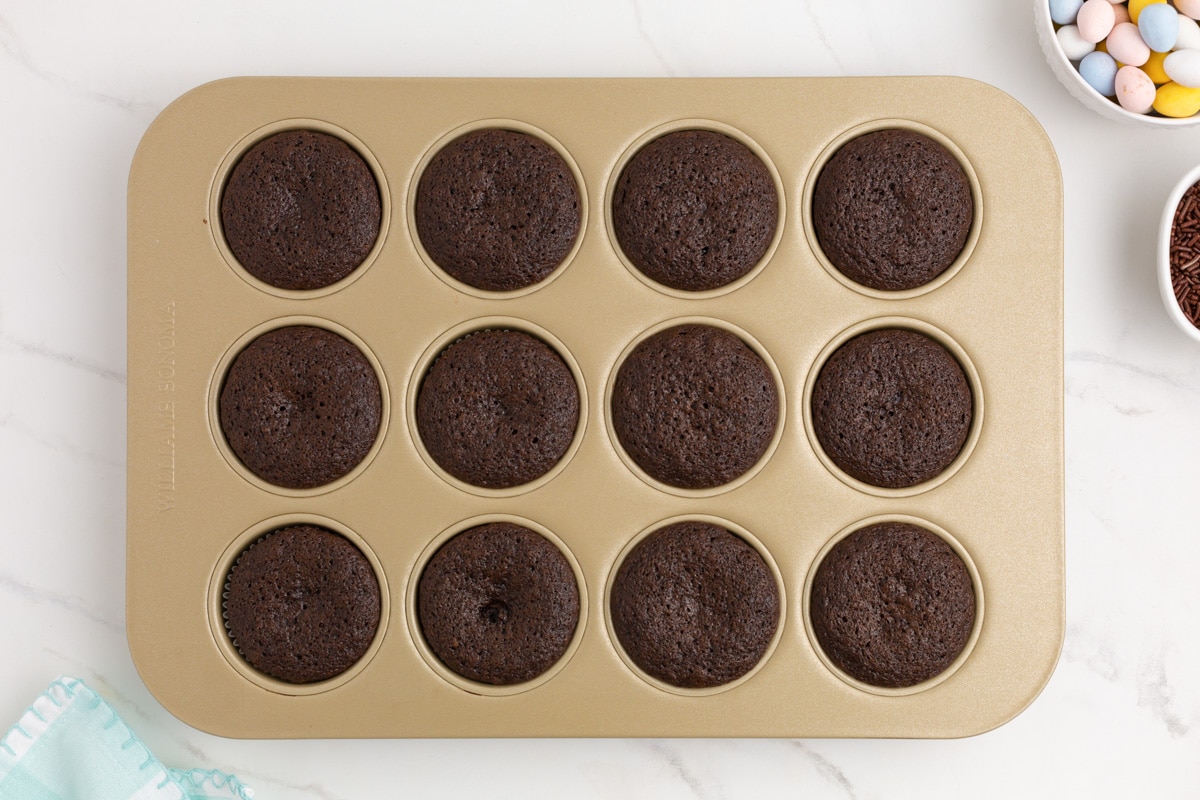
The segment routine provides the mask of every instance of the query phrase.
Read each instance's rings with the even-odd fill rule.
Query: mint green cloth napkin
[[[215,771],[166,769],[107,703],[79,679],[62,677],[52,683],[0,742],[0,800],[251,800],[254,792],[233,776]]]

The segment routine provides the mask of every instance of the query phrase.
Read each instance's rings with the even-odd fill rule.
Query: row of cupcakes
[[[486,292],[519,292],[547,281],[578,249],[584,215],[579,174],[555,147],[530,131],[488,128],[469,131],[443,145],[426,163],[417,181],[412,215],[416,238],[426,257],[457,284]],[[610,225],[623,258],[652,284],[687,293],[713,291],[739,283],[764,264],[780,233],[782,185],[761,154],[730,133],[706,129],[671,130],[642,145],[622,166],[611,191]],[[892,128],[870,131],[843,143],[821,168],[813,190],[811,224],[819,248],[832,267],[853,284],[884,292],[911,290],[928,285],[961,260],[977,215],[972,183],[959,160],[944,144],[916,129]],[[299,129],[280,131],[252,145],[233,165],[219,195],[219,233],[236,264],[264,285],[288,291],[318,290],[347,279],[377,248],[386,208],[378,177],[357,149],[329,132]]]
[[[772,653],[782,633],[784,616],[783,579],[768,551],[750,534],[722,521],[698,517],[658,525],[632,540],[618,559],[605,593],[605,621],[623,659],[652,683],[668,691],[729,689],[753,674]],[[888,519],[861,524],[835,537],[819,555],[805,589],[804,626],[823,661],[854,686],[884,693],[924,688],[944,678],[967,656],[982,619],[982,594],[970,556],[947,534],[919,521]],[[430,666],[461,688],[483,694],[532,688],[569,662],[589,614],[579,568],[559,538],[513,521],[492,521],[455,531],[435,542],[431,554],[418,565],[408,606],[413,637]],[[326,688],[366,666],[386,632],[382,574],[351,538],[319,525],[302,523],[268,531],[240,551],[224,576],[219,611],[230,659],[275,685]]]
[[[609,425],[622,458],[654,483],[685,492],[735,486],[759,469],[780,438],[784,416],[783,380],[763,347],[738,330],[716,322],[666,322],[632,344],[619,361],[606,402]],[[811,382],[804,419],[817,447],[835,469],[868,486],[892,491],[927,486],[963,460],[981,419],[979,379],[933,330],[902,321],[854,331],[831,343]],[[467,489],[501,490],[531,486],[554,471],[579,444],[586,412],[579,368],[536,330],[488,328],[449,334],[415,384],[409,416],[423,457]],[[320,325],[286,325],[253,336],[233,356],[217,386],[214,412],[228,458],[274,488],[306,490],[333,484],[354,472],[378,448],[387,421],[381,369],[350,339]]]

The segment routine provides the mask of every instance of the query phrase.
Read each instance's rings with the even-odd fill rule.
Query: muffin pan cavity
[[[587,199],[582,173],[569,152],[547,132],[525,122],[511,119],[492,119],[470,122],[441,137],[421,159],[407,200],[408,227],[420,257],[435,274],[461,292],[484,298],[518,297],[541,289],[567,268],[579,250],[587,220]]]
[[[986,732],[1020,712],[1050,679],[1063,639],[1062,184],[1055,154],[1036,120],[1007,94],[957,78],[542,80],[237,78],[203,86],[178,99],[150,126],[135,155],[129,182],[127,635],[136,667],[157,699],[191,726],[232,737],[954,737]],[[930,282],[901,291],[872,289],[837,272],[818,246],[811,217],[817,176],[846,144],[883,130],[921,134],[945,150],[966,176],[973,212],[961,252]],[[872,684],[827,654],[811,623],[812,581],[833,542],[868,524],[918,524],[957,555],[970,577],[950,611],[975,614],[961,652],[909,643],[933,671]],[[379,192],[378,233],[362,263],[327,286],[281,289],[249,273],[230,247],[220,213],[235,171],[260,144],[297,132],[332,137],[364,163]],[[813,404],[822,369],[857,340],[887,330],[927,343],[951,369],[960,415],[933,467],[909,482],[875,482],[826,453]],[[299,525],[323,530],[362,553],[379,586],[379,625],[329,671],[282,673],[257,651],[291,651],[287,625],[241,653],[226,624],[235,563]],[[297,333],[338,344],[329,371],[356,379],[290,387],[294,354],[271,350],[244,376],[239,363],[263,342]],[[618,226],[632,208],[652,222],[646,250],[689,272],[717,253],[712,282],[691,283],[640,269]],[[334,471],[292,482],[286,470],[349,447]],[[272,616],[234,598],[239,631],[267,627]],[[699,537],[647,558],[665,527]],[[239,423],[231,411],[238,386],[264,400]],[[286,191],[258,196],[268,214],[286,212],[298,198]],[[355,447],[327,418],[363,421],[370,423]],[[899,385],[871,414],[897,414],[912,386]],[[868,354],[842,364],[847,376],[876,370]],[[315,405],[315,434],[296,413]],[[656,598],[657,577],[676,587]]]
[[[266,520],[233,539],[219,559],[209,586],[209,622],[214,642],[231,667],[250,682],[270,692],[291,697],[322,694],[350,682],[371,662],[386,636],[390,611],[389,592],[381,563],[362,538],[333,519],[292,514]],[[284,647],[279,632],[290,637]]]
[[[265,323],[244,334],[224,355],[209,386],[209,417],[213,439],[228,464],[254,485],[272,492],[299,497],[332,491],[351,481],[367,467],[384,442],[390,415],[389,393],[381,364],[363,342],[350,331],[327,320],[313,317],[286,317]]]
[[[953,477],[970,458],[984,425],[984,393],[979,374],[964,348],[935,326],[912,318],[885,317],[864,321],[840,333],[818,355],[804,388],[803,422],[815,454],[831,473],[859,491],[884,497],[904,497],[933,489]]]
[[[581,566],[562,540],[536,521],[510,515],[494,514],[465,520],[438,534],[423,551],[412,574],[404,606],[411,638],[427,667],[448,684],[472,696],[501,697],[526,693],[554,679],[571,661],[583,639],[588,617],[588,594]]]
[[[836,534],[820,551],[804,584],[802,611],[812,646],[831,673],[859,690],[881,696],[897,697],[926,691],[948,679],[968,659],[983,627],[984,594],[979,573],[967,550],[945,530],[923,519],[895,515],[872,518],[854,524]]]
[[[567,466],[583,439],[587,414],[587,394],[581,368],[563,343],[548,331],[521,319],[499,317],[471,320],[440,336],[421,357],[407,397],[407,417],[415,446],[431,470],[462,491],[492,497],[511,496],[531,491],[550,481]]]
[[[967,263],[983,228],[983,191],[971,162],[952,139],[936,129],[910,120],[885,119],[859,125],[833,140],[816,160],[803,192],[802,223],[815,258],[835,280],[863,294],[882,299],[908,299],[934,291],[948,281]]]
[[[752,679],[774,652],[784,629],[786,603],[783,578],[776,563],[761,542],[743,528],[726,520],[702,514],[665,520],[645,529],[629,542],[618,557],[604,595],[608,633],[627,667],[656,689],[681,696],[702,697],[728,691]]]
[[[748,283],[769,263],[782,235],[786,211],[784,184],[768,153],[745,133],[729,125],[707,119],[685,119],[658,126],[638,138],[619,159],[607,182],[604,206],[609,237],[616,254],[635,277],[661,293],[684,299],[701,299],[729,293]]]
[[[639,477],[662,491],[690,498],[723,493],[748,482],[768,461],[783,435],[785,415],[784,382],[766,349],[747,333],[719,319],[692,317],[665,321],[642,334],[623,351],[607,384],[605,405],[610,436],[622,461]]]
[[[292,119],[270,123],[251,133],[231,149],[216,172],[205,223],[212,230],[216,246],[230,267],[246,281],[263,291],[283,297],[316,297],[335,292],[357,279],[376,258],[387,235],[391,200],[382,168],[364,144],[346,130],[320,120]]]

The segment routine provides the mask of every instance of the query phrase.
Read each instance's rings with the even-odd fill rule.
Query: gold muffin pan
[[[1057,159],[1041,127],[1017,102],[990,86],[958,78],[495,80],[246,78],[221,81],[191,91],[158,116],[137,150],[129,182],[128,473],[127,629],[135,664],[154,695],[182,720],[212,733],[241,737],[649,736],[952,737],[988,731],[1021,711],[1047,683],[1063,637],[1062,191]],[[760,665],[736,682],[709,690],[680,690],[644,676],[622,652],[607,621],[607,592],[620,559],[637,539],[669,521],[716,520],[762,552],[779,585],[782,609],[778,633]],[[884,690],[860,684],[826,661],[807,626],[807,587],[819,558],[839,536],[883,518],[914,521],[942,536],[964,557],[975,583],[979,611],[969,647],[946,673],[908,690]],[[765,358],[780,388],[781,423],[766,456],[744,477],[713,490],[678,490],[646,476],[622,451],[609,425],[608,402],[617,368],[636,341],[680,321],[702,321],[733,330]],[[511,294],[473,290],[441,272],[420,246],[413,224],[413,194],[423,166],[442,145],[467,130],[497,126],[534,133],[563,154],[581,189],[582,226],[574,252],[545,281]],[[743,141],[766,162],[780,195],[780,226],[763,263],[730,286],[693,294],[658,286],[628,263],[610,232],[608,203],[620,166],[644,143],[667,131],[690,128],[714,129]],[[334,483],[308,490],[283,490],[249,474],[225,444],[215,409],[224,372],[241,347],[265,330],[292,324],[318,324],[349,338],[366,354],[380,377],[385,406],[380,438],[358,469]],[[558,665],[526,685],[487,688],[448,672],[426,646],[414,617],[416,580],[437,547],[456,532],[492,519],[516,521],[544,534],[566,554],[581,588],[581,615],[575,637]],[[866,289],[845,279],[820,253],[808,218],[813,184],[823,162],[852,136],[894,126],[932,135],[959,158],[973,186],[976,219],[962,257],[932,285],[893,294]],[[480,489],[450,477],[423,451],[413,418],[416,388],[436,353],[460,336],[491,326],[527,330],[563,354],[581,390],[580,428],[563,462],[542,479],[509,490]],[[944,343],[966,368],[976,417],[962,455],[941,477],[909,489],[874,488],[845,475],[823,454],[811,432],[809,399],[817,370],[836,346],[858,332],[891,325],[916,329]],[[381,188],[383,219],[379,241],[362,266],[331,287],[300,292],[272,288],[242,270],[222,239],[217,208],[224,181],[242,153],[267,135],[298,127],[340,136],[363,156]],[[326,682],[296,686],[264,676],[243,661],[224,631],[220,599],[231,564],[247,543],[296,521],[340,531],[364,551],[380,579],[384,608],[378,635],[354,668]]]

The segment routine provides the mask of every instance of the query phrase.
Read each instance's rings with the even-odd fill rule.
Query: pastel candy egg
[[[1150,50],[1141,37],[1138,27],[1131,23],[1123,23],[1115,26],[1106,40],[1106,50],[1115,59],[1127,65],[1140,66],[1148,61]]]
[[[1175,46],[1179,32],[1178,13],[1170,6],[1162,4],[1157,4],[1145,8],[1141,14],[1137,24],[1143,40],[1152,51],[1161,52],[1168,52]],[[1080,26],[1082,32],[1083,11],[1079,16]]]
[[[1200,87],[1200,50],[1179,50],[1166,55],[1164,63],[1164,69],[1167,76],[1173,81],[1183,87],[1194,88]]]
[[[1081,37],[1086,41],[1094,44],[1106,38],[1111,31],[1115,23],[1115,13],[1111,4],[1106,0],[1087,0],[1077,14],[1076,23]],[[1172,25],[1177,31],[1177,26],[1172,18]]]
[[[1175,7],[1182,13],[1193,19],[1200,19],[1200,0],[1175,0]]]
[[[1131,112],[1141,114],[1147,113],[1154,105],[1156,98],[1156,91],[1153,82],[1142,70],[1132,66],[1124,66],[1118,70],[1115,79],[1115,91],[1117,100],[1122,107]]]
[[[1200,26],[1196,21],[1185,15],[1179,13],[1178,18],[1179,26],[1176,44],[1176,49],[1200,49]]]
[[[1158,88],[1153,106],[1156,111],[1166,117],[1181,118],[1193,116],[1200,111],[1200,88],[1181,87],[1178,83],[1170,82]]]
[[[1085,41],[1079,34],[1077,27],[1073,25],[1066,25],[1059,28],[1056,33],[1056,37],[1063,52],[1067,59],[1071,61],[1078,61],[1095,50],[1095,44]]]
[[[1165,71],[1164,66],[1168,53],[1152,52],[1150,57],[1146,63],[1141,68],[1151,79],[1156,85],[1160,85],[1169,81],[1170,78]]]
[[[1139,20],[1142,10],[1152,5],[1159,4],[1165,4],[1167,0],[1130,0],[1128,4],[1128,9],[1131,17],[1131,21],[1136,24]]]
[[[1086,83],[1103,96],[1112,97],[1115,93],[1115,80],[1118,70],[1117,64],[1108,54],[1100,52],[1093,52],[1084,57],[1079,65],[1079,73]]]
[[[1075,22],[1078,13],[1083,4],[1084,0],[1049,0],[1050,15],[1054,22],[1061,25],[1072,24]]]
[[[1114,14],[1114,26],[1123,22],[1130,22],[1131,18],[1127,6],[1122,3],[1113,6]]]

